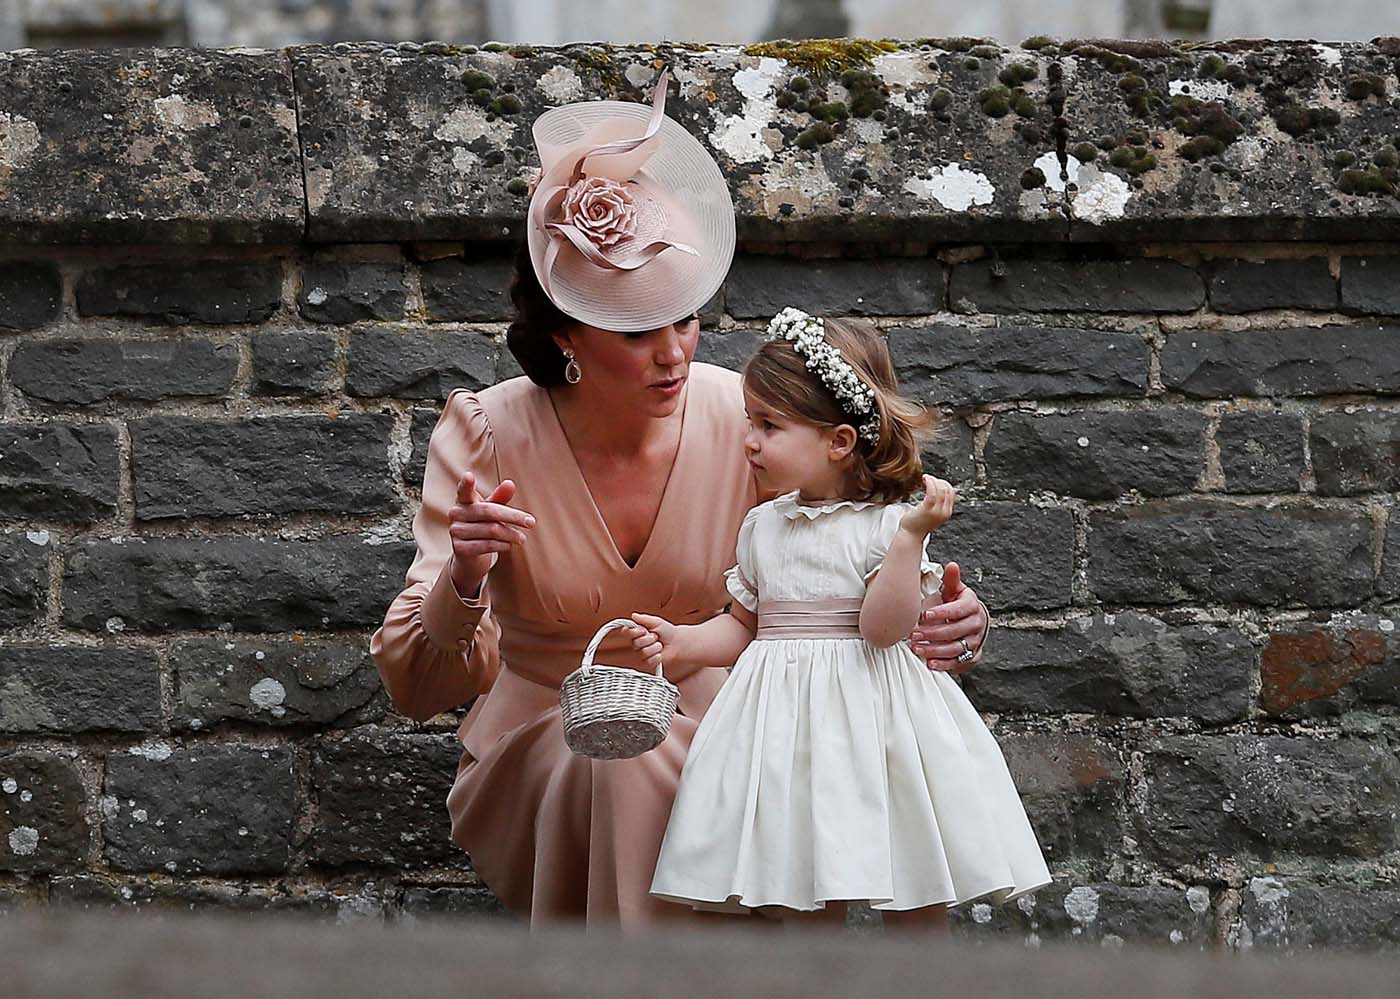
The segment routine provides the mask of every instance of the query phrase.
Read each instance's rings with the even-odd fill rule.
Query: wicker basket
[[[565,740],[573,753],[604,760],[632,758],[653,749],[665,739],[678,702],[679,690],[663,676],[659,666],[654,674],[630,668],[593,664],[593,658],[602,639],[613,629],[635,626],[633,621],[616,618],[603,625],[595,634],[586,649],[580,668],[565,678],[559,690]]]

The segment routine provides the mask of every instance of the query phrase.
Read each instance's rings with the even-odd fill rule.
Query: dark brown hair
[[[857,497],[886,503],[902,501],[922,488],[921,441],[931,434],[936,416],[899,394],[897,379],[885,340],[872,325],[864,321],[823,319],[825,338],[875,391],[875,403],[880,422],[878,440],[873,443],[858,437],[851,467]],[[743,375],[745,388],[768,405],[790,419],[822,427],[849,425],[858,428],[861,418],[848,414],[822,380],[806,367],[806,360],[788,340],[767,341],[747,362]]]
[[[510,287],[510,296],[515,311],[506,334],[507,347],[530,380],[544,388],[564,384],[565,357],[553,339],[553,334],[577,322],[560,310],[545,294],[532,265],[527,240],[521,240],[516,254],[514,272]]]

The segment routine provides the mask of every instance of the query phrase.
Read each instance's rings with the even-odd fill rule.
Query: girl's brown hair
[[[921,442],[931,434],[936,420],[934,414],[900,395],[893,364],[883,336],[870,324],[864,321],[823,319],[825,338],[875,392],[875,406],[880,422],[878,440],[873,443],[858,437],[851,461],[852,484],[859,497],[885,503],[902,501],[922,488]],[[806,360],[788,340],[767,341],[747,362],[743,374],[745,388],[783,416],[820,427],[847,425],[858,428],[862,418],[847,412],[818,376],[806,367]]]
[[[526,241],[522,240],[518,246],[510,292],[514,313],[506,334],[506,345],[525,374],[537,385],[550,387],[564,384],[565,357],[553,338],[553,334],[577,322],[557,308],[546,295],[534,271]]]

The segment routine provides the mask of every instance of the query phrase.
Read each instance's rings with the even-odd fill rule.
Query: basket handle
[[[580,669],[586,673],[593,665],[593,660],[599,646],[606,635],[612,631],[621,628],[641,627],[628,618],[618,618],[610,621],[601,626],[594,635],[585,650]],[[658,665],[654,674],[659,677],[663,676],[662,666]]]

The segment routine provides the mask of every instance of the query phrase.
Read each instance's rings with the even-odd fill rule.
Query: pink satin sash
[[[759,604],[757,610],[758,625],[755,640],[826,639],[858,639],[862,637],[859,630],[859,619],[862,597],[800,601],[766,601]]]

